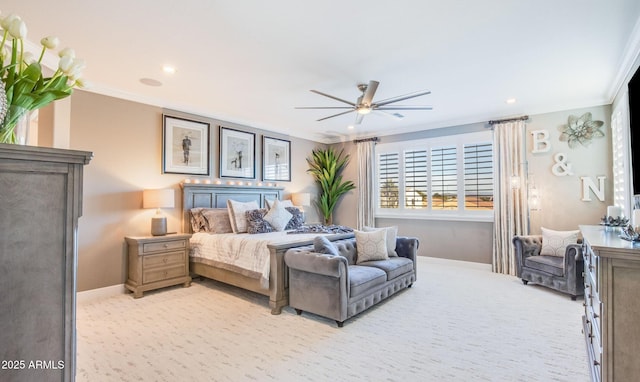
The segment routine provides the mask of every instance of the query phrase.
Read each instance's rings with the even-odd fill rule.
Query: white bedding
[[[288,234],[284,231],[260,234],[236,234],[232,233],[222,234],[194,233],[190,241],[191,249],[191,256],[195,258],[200,262],[240,273],[248,277],[259,278],[263,287],[268,288],[269,284],[270,260],[270,254],[267,244],[284,244],[296,242],[313,240],[316,236],[321,235],[317,233],[303,234]]]

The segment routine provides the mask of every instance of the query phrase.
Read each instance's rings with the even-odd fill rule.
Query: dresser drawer
[[[161,254],[153,255],[148,255],[143,257],[143,269],[146,270],[149,268],[168,266],[179,264],[186,265],[186,254],[183,250],[182,252],[173,252]]]
[[[155,252],[162,251],[181,249],[186,248],[187,244],[186,240],[170,240],[172,241],[167,241],[152,243],[143,243],[143,253]]]
[[[174,278],[186,276],[186,265],[183,264],[167,267],[150,269],[143,272],[143,282],[144,284],[171,279]]]

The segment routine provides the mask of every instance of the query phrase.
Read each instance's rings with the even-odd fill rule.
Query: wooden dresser
[[[124,286],[133,292],[134,298],[139,298],[143,296],[143,292],[173,285],[182,284],[186,287],[190,287],[191,281],[189,274],[189,240],[192,234],[170,234],[163,236],[131,237],[124,238],[128,244],[128,279]]]
[[[92,159],[92,153],[88,152],[15,145],[0,144],[0,288],[2,294],[0,304],[0,381],[75,381],[76,323],[76,294],[77,230],[82,208],[82,185],[83,167]]]
[[[593,381],[640,381],[640,363],[639,359],[640,349],[640,243],[633,243],[619,238],[620,229],[600,226],[580,226],[584,241],[585,314],[583,318],[583,326],[590,368]]]

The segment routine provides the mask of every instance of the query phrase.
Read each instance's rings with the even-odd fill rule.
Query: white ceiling
[[[640,0],[448,0],[334,0],[312,1],[290,0],[118,0],[102,1],[68,0],[46,1],[2,0],[2,15],[16,13],[27,22],[29,40],[37,44],[44,35],[55,35],[87,62],[86,79],[92,83],[91,91],[319,141],[331,141],[456,125],[525,114],[534,114],[610,103],[622,79],[621,68],[628,70],[638,47]],[[380,82],[374,101],[426,89],[433,93],[401,104],[434,106],[432,111],[405,111],[403,120],[370,113],[353,131],[346,128],[356,120],[353,113],[319,122],[315,121],[334,112],[323,110],[297,110],[295,106],[341,106],[337,101],[309,92],[311,88],[355,102],[359,94],[356,85],[373,79]],[[151,78],[164,83],[160,88],[141,84],[140,78]],[[164,64],[174,65],[178,71],[170,76],[161,72]],[[507,98],[517,98],[516,104],[506,104]]]

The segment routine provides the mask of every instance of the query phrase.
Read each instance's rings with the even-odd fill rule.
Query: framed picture
[[[274,138],[263,136],[263,156],[262,160],[263,166],[263,180],[268,181],[291,181],[291,142],[288,140]]]
[[[210,175],[210,159],[209,154],[210,140],[209,135],[210,127],[209,123],[189,120],[181,118],[163,115],[163,173],[206,175]]]
[[[255,179],[255,134],[232,129],[220,126],[220,177],[246,178]]]

